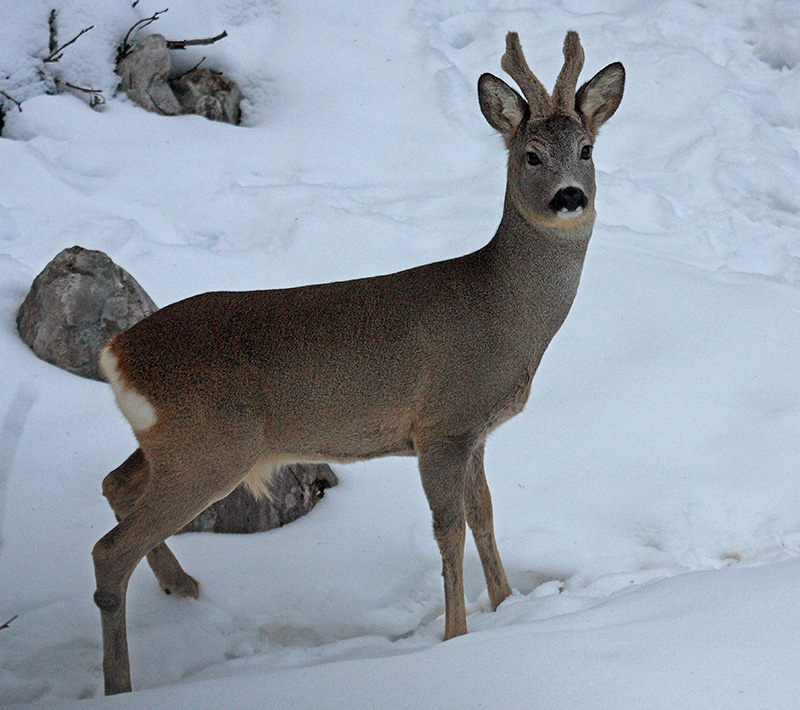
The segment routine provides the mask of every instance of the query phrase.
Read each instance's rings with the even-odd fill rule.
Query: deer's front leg
[[[463,561],[465,533],[464,484],[467,464],[471,454],[471,447],[459,441],[435,441],[418,448],[419,465],[422,482],[432,513],[434,535],[441,551],[445,598],[445,629],[444,640],[465,634],[467,630],[463,582]]]
[[[496,610],[500,603],[512,593],[496,544],[493,525],[493,517],[491,497],[485,476],[483,460],[484,448],[481,444],[475,451],[469,462],[465,484],[465,503],[466,517],[472,531],[483,569],[492,608]]]

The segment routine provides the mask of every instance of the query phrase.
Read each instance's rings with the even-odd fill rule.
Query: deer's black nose
[[[549,206],[555,213],[565,213],[574,212],[579,209],[581,210],[587,206],[588,201],[585,194],[580,188],[574,187],[567,187],[559,190],[552,199]]]

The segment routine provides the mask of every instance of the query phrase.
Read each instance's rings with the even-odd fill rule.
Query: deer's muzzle
[[[555,195],[549,204],[551,210],[561,217],[573,217],[579,215],[588,204],[587,198],[583,191],[577,187],[567,187],[559,190]]]

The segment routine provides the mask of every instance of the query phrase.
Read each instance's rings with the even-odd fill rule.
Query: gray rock
[[[74,246],[59,253],[36,278],[17,315],[17,325],[21,338],[42,359],[66,370],[84,377],[102,380],[97,364],[100,349],[113,337],[156,310],[157,307],[135,279],[103,253]]]
[[[213,120],[239,124],[241,92],[234,81],[220,73],[206,68],[196,68],[176,79],[169,80],[171,64],[167,43],[162,35],[155,34],[144,37],[133,44],[128,53],[118,63],[116,71],[121,78],[121,87],[131,100],[150,111],[164,115],[172,115],[194,113]]]
[[[121,86],[130,99],[147,110],[164,115],[177,115],[183,112],[182,108],[169,85],[168,80],[171,67],[171,62],[165,37],[158,34],[146,36],[134,43],[128,53],[117,64],[116,72],[121,78]]]
[[[174,80],[170,81],[170,85],[184,112],[197,114],[213,120],[235,124],[239,124],[241,94],[238,85],[231,79],[218,72],[203,68],[197,68]]]
[[[256,500],[248,490],[241,486],[236,489],[224,499],[215,503],[186,526],[181,532],[247,533],[260,532],[282,526],[308,513],[323,496],[324,490],[338,484],[338,478],[327,464],[296,464],[282,467],[278,471],[271,487],[272,500]]]

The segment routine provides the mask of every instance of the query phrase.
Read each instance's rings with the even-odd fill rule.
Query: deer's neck
[[[485,249],[485,257],[490,266],[498,293],[502,293],[508,315],[520,323],[521,337],[527,346],[541,355],[566,318],[575,297],[594,221],[594,209],[573,226],[566,222],[564,227],[530,224],[507,198],[502,220],[494,237]]]

